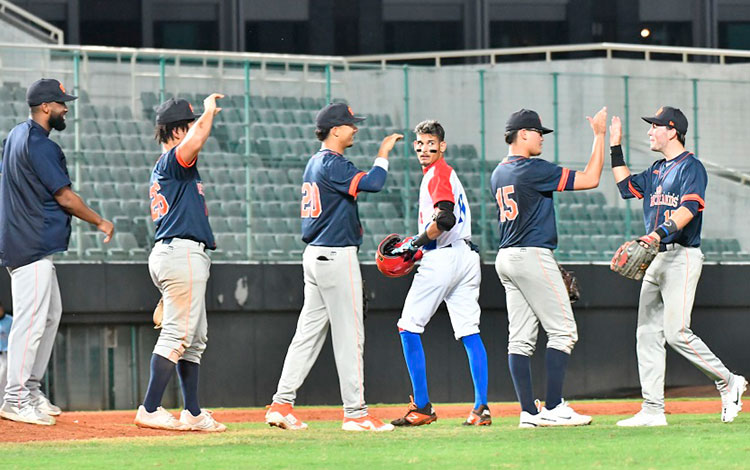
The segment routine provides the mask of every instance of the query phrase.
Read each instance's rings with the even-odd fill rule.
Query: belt
[[[462,242],[466,244],[473,251],[480,253],[480,251],[479,246],[475,244],[469,240],[465,239],[461,239],[456,241],[455,241],[450,244],[440,247],[439,246],[440,249],[450,247],[459,247]]]
[[[188,238],[176,237],[171,237],[167,238],[164,238],[156,241],[156,243],[161,243],[165,245],[169,245],[175,240],[179,240],[179,239],[192,241],[199,244],[201,249],[205,251],[206,245],[204,242]]]
[[[666,244],[660,244],[659,247],[659,253],[663,252],[676,250],[676,249],[684,247],[684,246],[678,243],[670,243]]]

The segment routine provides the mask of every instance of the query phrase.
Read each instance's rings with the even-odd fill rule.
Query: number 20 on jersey
[[[322,212],[320,193],[317,183],[304,182],[302,186],[301,217],[304,218],[318,218]]]
[[[496,193],[496,199],[499,209],[499,215],[501,224],[509,220],[514,220],[518,215],[518,206],[515,200],[510,197],[514,192],[514,185],[507,185],[509,186],[504,186],[498,189]]]

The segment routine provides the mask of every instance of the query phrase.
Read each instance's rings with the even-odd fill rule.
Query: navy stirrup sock
[[[547,394],[546,395],[545,406],[549,411],[559,405],[562,401],[562,389],[569,358],[569,354],[553,348],[547,348],[546,353]]]
[[[531,373],[530,358],[527,356],[516,354],[508,354],[509,367],[517,397],[520,403],[522,410],[534,415],[538,414],[534,401]]]
[[[184,403],[184,408],[190,412],[194,416],[198,416],[201,412],[198,399],[198,391],[200,364],[184,360],[179,360],[177,366],[177,370],[180,381]]]
[[[406,331],[401,331],[400,335],[405,359],[413,387],[414,401],[418,408],[424,408],[429,402],[426,373],[426,364],[425,357],[420,335]]]
[[[475,398],[474,409],[479,408],[479,406],[487,404],[488,368],[486,350],[479,334],[478,333],[461,338],[467,353],[474,387]]]
[[[175,364],[162,356],[153,353],[150,364],[150,378],[143,405],[147,412],[152,413],[161,405],[162,397],[175,369]]]

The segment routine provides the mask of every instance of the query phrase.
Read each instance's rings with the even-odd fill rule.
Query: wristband
[[[425,230],[425,232],[421,233],[413,243],[414,247],[421,247],[431,242],[432,240],[430,239]]]
[[[626,166],[623,153],[621,145],[617,145],[615,146],[611,146],[610,150],[611,152],[611,164],[612,168],[620,166]]]
[[[655,232],[659,235],[662,240],[678,230],[677,225],[675,221],[670,219],[655,229]]]

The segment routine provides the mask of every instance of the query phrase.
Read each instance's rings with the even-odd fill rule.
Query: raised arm
[[[178,146],[178,150],[180,158],[186,165],[190,166],[195,160],[210,134],[214,116],[220,112],[222,108],[217,107],[216,100],[224,97],[224,95],[217,93],[213,93],[204,99],[204,112],[192,126],[183,140]]]
[[[606,132],[607,112],[607,108],[603,107],[593,118],[586,116],[594,134],[591,156],[585,170],[576,172],[573,190],[580,190],[596,188],[599,184],[600,179],[603,166],[604,150]]]
[[[612,162],[612,170],[616,184],[626,179],[631,174],[629,168],[626,166],[621,146],[622,134],[622,124],[620,118],[617,116],[613,116],[610,127],[610,146]]]

